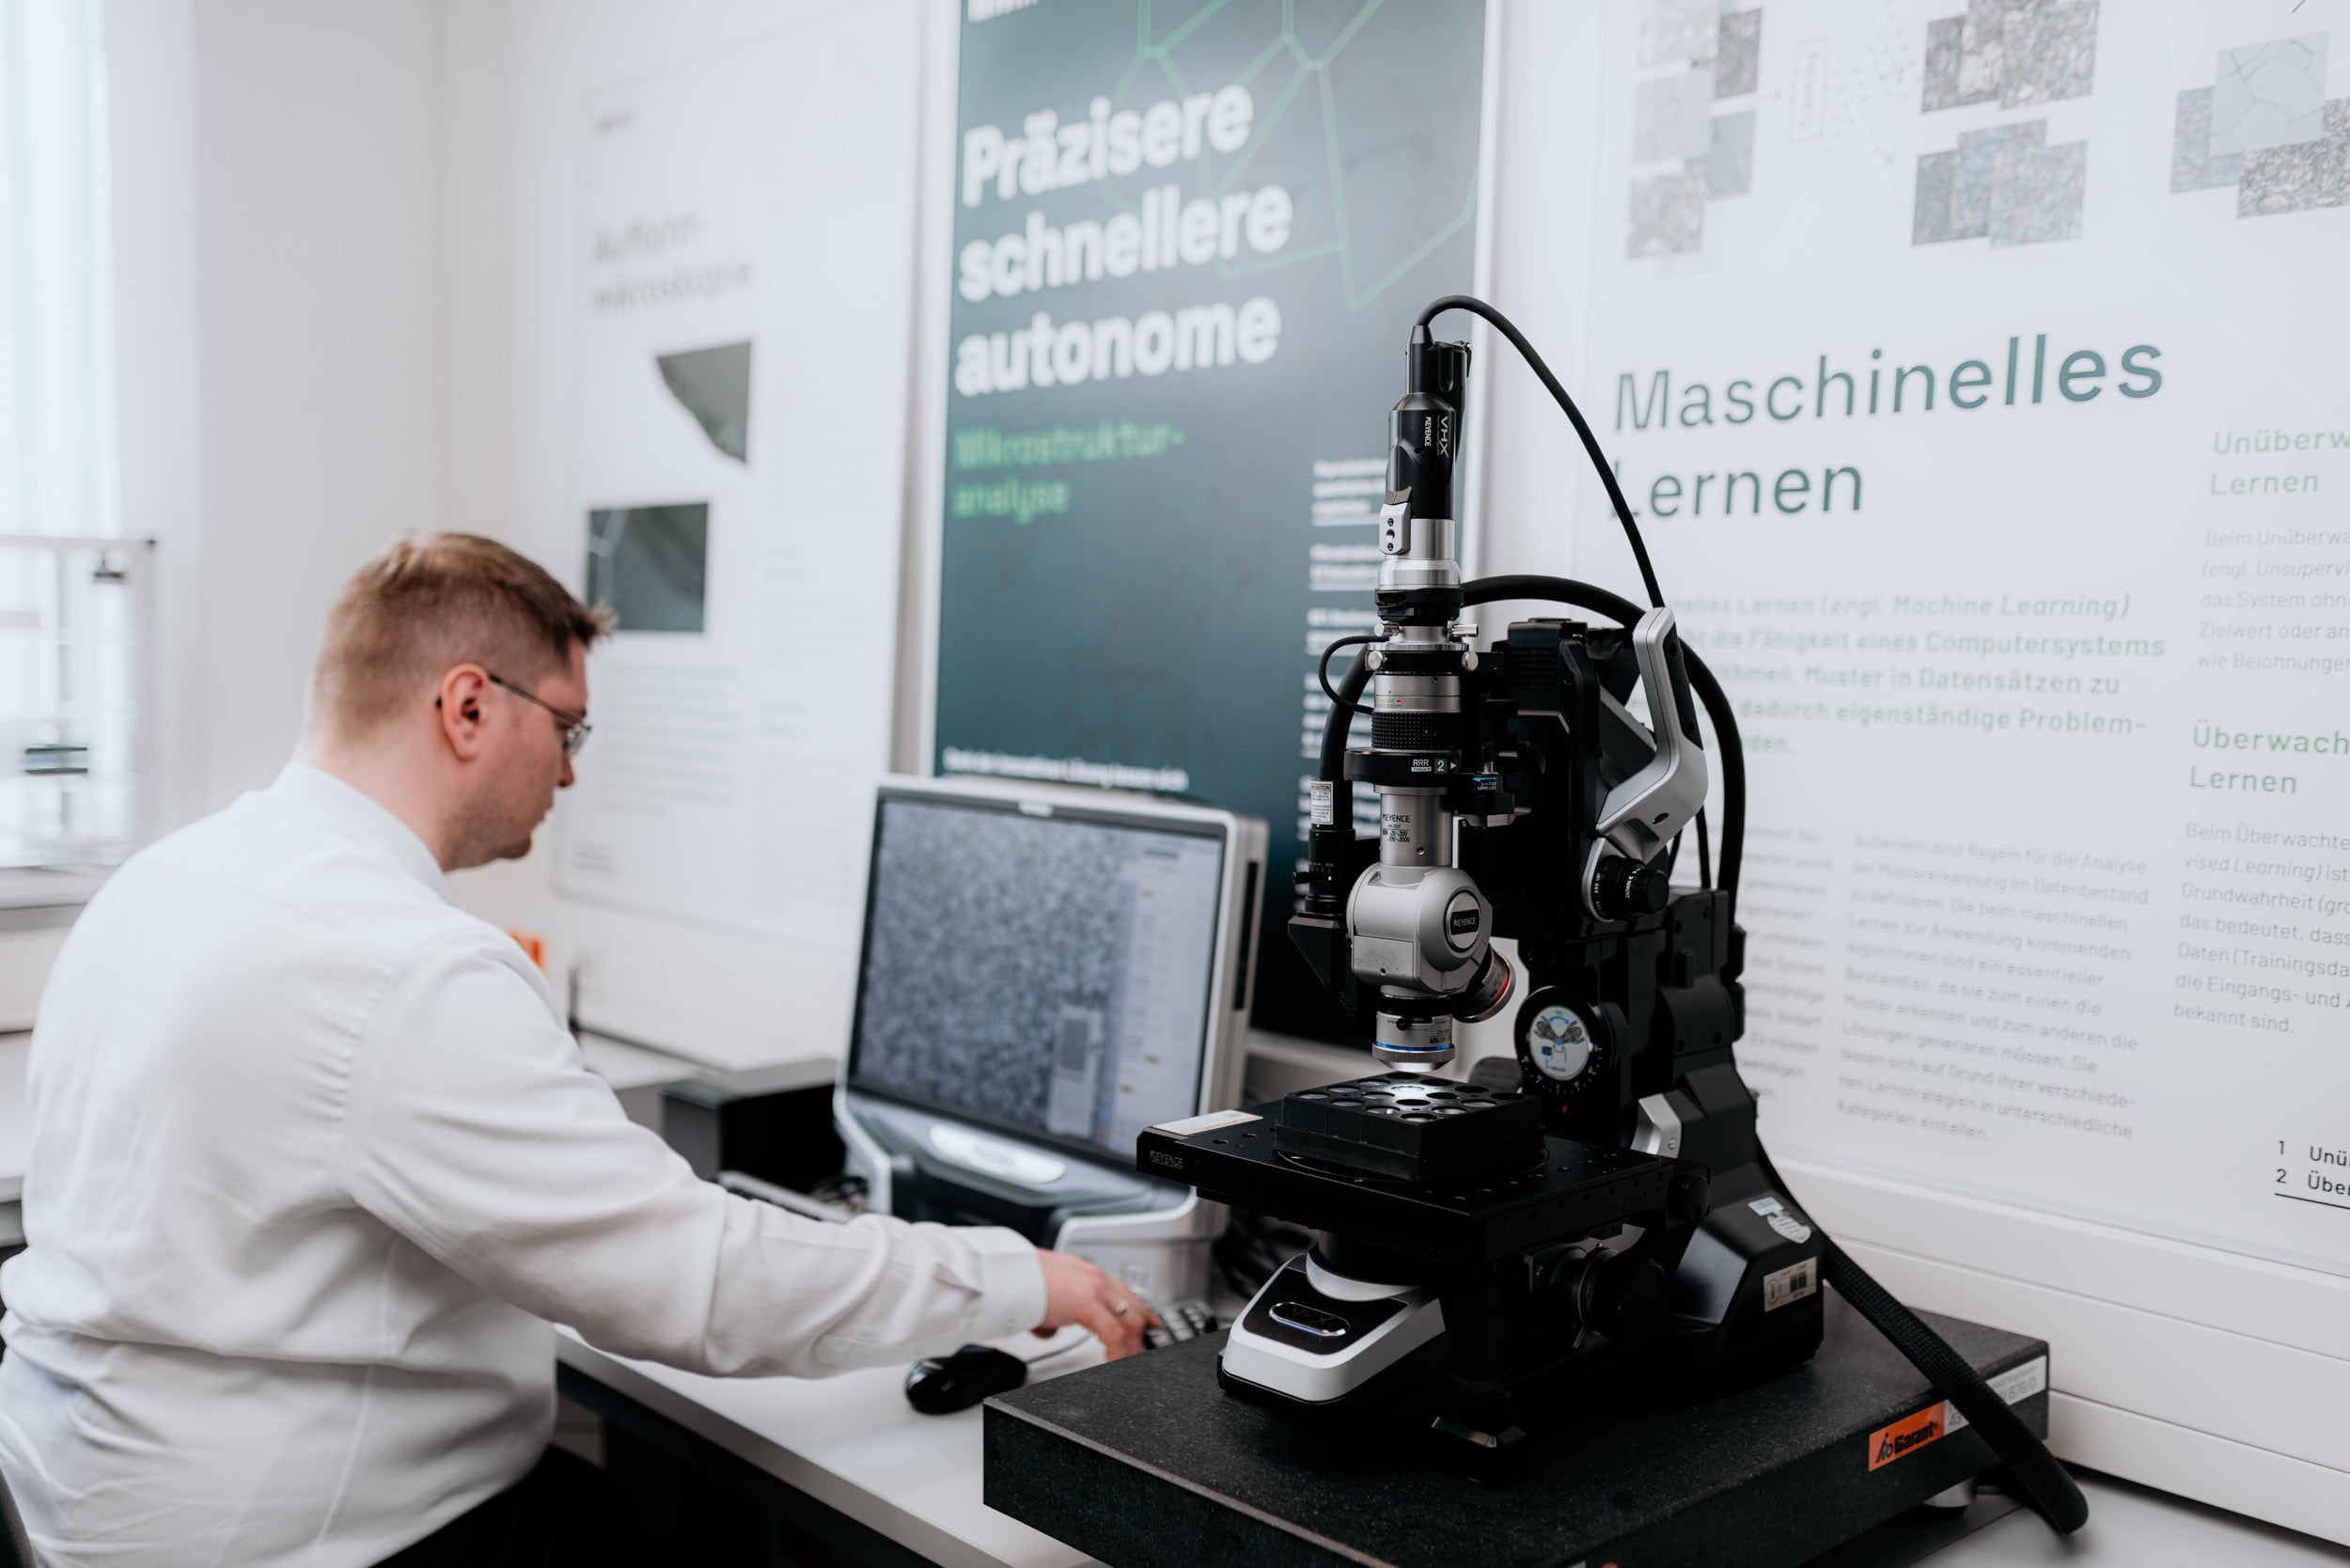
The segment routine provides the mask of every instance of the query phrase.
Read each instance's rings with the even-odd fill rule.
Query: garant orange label
[[[1946,1403],[1938,1402],[1914,1414],[1879,1429],[1868,1436],[1869,1469],[1872,1471],[1945,1435],[1948,1430]]]

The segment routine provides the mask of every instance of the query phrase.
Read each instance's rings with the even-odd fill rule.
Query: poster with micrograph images
[[[1622,0],[1605,10],[1606,91],[1589,145],[1552,149],[1604,169],[1589,231],[1582,385],[1683,626],[1738,704],[1754,785],[1741,917],[1750,933],[1743,1063],[1779,1155],[2350,1276],[2350,13],[2339,5],[2048,1]],[[1587,510],[1579,538],[1616,559],[1615,521]]]
[[[1307,0],[1189,4],[1042,0],[1030,6],[971,5],[962,26],[932,735],[936,770],[1164,791],[1263,818],[1271,828],[1252,1012],[1261,1028],[1344,1039],[1344,1024],[1287,941],[1291,870],[1303,835],[1304,786],[1326,711],[1315,658],[1333,638],[1371,628],[1387,409],[1402,391],[1402,352],[1412,321],[1431,298],[1470,290],[1475,278],[1485,8]]]

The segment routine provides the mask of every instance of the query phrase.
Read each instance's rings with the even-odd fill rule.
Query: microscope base
[[[1573,1403],[1526,1438],[1519,1483],[1492,1489],[1388,1448],[1368,1434],[1311,1432],[1220,1390],[1214,1372],[1219,1335],[1042,1382],[989,1402],[985,1413],[984,1501],[1117,1568],[1196,1568],[1202,1551],[1256,1568],[1453,1568],[1465,1560],[1492,1568],[1705,1563],[1710,1568],[1791,1568],[1879,1529],[1994,1465],[1979,1433],[1949,1430],[1942,1403],[1899,1353],[1840,1300],[1828,1301],[1825,1340],[1813,1361],[1741,1390],[1687,1403],[1611,1395]],[[2030,1430],[2045,1434],[2047,1407],[2045,1342],[1921,1313],[2012,1402]],[[1868,1557],[1872,1565],[1915,1560],[1896,1548]],[[1936,1520],[1929,1532],[1937,1546],[1958,1527]],[[1966,1516],[1980,1524],[1998,1510],[1981,1503]]]

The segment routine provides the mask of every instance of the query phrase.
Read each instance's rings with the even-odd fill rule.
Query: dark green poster
[[[1402,345],[1421,305],[1473,283],[1484,6],[1417,0],[966,1],[962,44],[934,760],[938,770],[1128,787],[1183,794],[1266,819],[1272,838],[1252,1011],[1259,1027],[1335,1038],[1340,1021],[1287,943],[1290,880],[1324,709],[1312,657],[1333,637],[1371,628],[1386,408],[1402,391]]]

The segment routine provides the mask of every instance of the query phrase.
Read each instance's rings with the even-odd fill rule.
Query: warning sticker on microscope
[[[1940,1402],[1872,1433],[1868,1437],[1869,1469],[1872,1471],[1945,1435],[1964,1430],[1971,1423],[1953,1403]],[[2047,1389],[2047,1359],[2044,1355],[1986,1380],[1991,1389],[2011,1405]]]
[[[1817,1259],[1807,1259],[1766,1275],[1763,1281],[1764,1310],[1768,1312],[1816,1294],[1818,1290]]]
[[[1261,1120],[1257,1114],[1233,1110],[1212,1113],[1155,1125],[1151,1129],[1178,1137],[1185,1137]]]
[[[1935,1442],[1948,1433],[1945,1403],[1937,1403],[1898,1421],[1889,1424],[1870,1435],[1868,1441],[1870,1455],[1868,1468],[1873,1471],[1910,1452]]]

